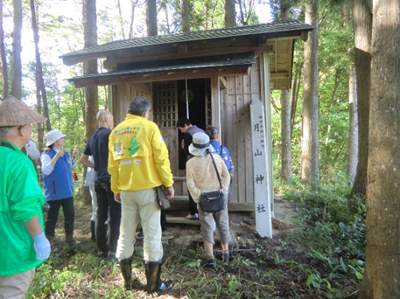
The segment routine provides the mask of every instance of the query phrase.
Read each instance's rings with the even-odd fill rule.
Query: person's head
[[[130,114],[140,116],[147,118],[149,117],[149,116],[151,105],[147,98],[143,96],[135,96],[131,101],[129,104],[128,110],[128,114]]]
[[[208,152],[208,150],[213,151],[214,151],[214,149],[210,143],[210,140],[208,135],[202,132],[198,132],[193,135],[193,139],[191,144],[190,144],[188,149],[190,153],[194,156],[205,156]]]
[[[31,124],[43,122],[47,119],[41,115],[33,110],[23,103],[14,97],[10,95],[0,104],[0,139],[5,140],[13,144],[21,150],[30,140],[32,135],[32,129]]]
[[[218,141],[219,139],[219,132],[218,128],[213,126],[208,126],[210,127],[207,127],[205,132],[209,137],[211,141]]]
[[[108,111],[99,111],[96,116],[96,120],[98,121],[98,126],[100,127],[104,127],[110,130],[112,130],[114,127],[114,118],[112,113]]]
[[[57,149],[62,148],[65,144],[65,139],[66,135],[65,135],[58,130],[50,130],[45,136],[46,142],[46,146],[49,148],[54,149],[52,148]]]
[[[181,117],[177,122],[176,126],[182,133],[186,133],[187,131],[192,125],[191,121],[187,118],[185,117]]]

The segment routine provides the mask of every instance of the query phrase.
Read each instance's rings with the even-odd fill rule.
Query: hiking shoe
[[[191,220],[199,220],[199,218],[198,213],[196,213],[193,215],[189,213],[186,217],[186,219]]]
[[[111,252],[111,250],[108,254],[108,259],[112,261],[118,261],[117,257],[116,259],[116,254],[115,252]]]
[[[100,258],[108,258],[108,253],[107,252],[99,251],[98,250],[97,257]]]
[[[205,262],[204,267],[213,269],[215,270],[217,266],[217,264],[215,260],[216,259],[211,259],[206,261]]]
[[[223,255],[222,253],[222,258],[223,262],[224,262],[228,263],[230,259],[230,257],[229,253],[224,253]]]
[[[144,235],[143,236],[143,231],[141,231],[137,234],[136,239],[143,239]]]

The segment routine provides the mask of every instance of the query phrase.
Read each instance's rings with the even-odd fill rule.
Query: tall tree
[[[181,11],[182,19],[182,31],[185,32],[190,32],[190,28],[189,13],[189,9],[188,0],[180,0]]]
[[[359,146],[357,171],[352,190],[352,194],[366,194],[367,173],[368,163],[368,152],[369,142],[368,144],[369,129],[368,122],[369,124],[370,76],[370,63],[371,59],[370,54],[370,43],[372,31],[372,11],[370,1],[360,0],[352,0],[354,39],[356,76],[357,86],[358,112],[359,140]]]
[[[357,172],[358,150],[359,152],[358,139],[358,129],[357,106],[358,103],[357,98],[356,68],[352,62],[349,69],[349,140],[348,144],[349,150],[347,171],[347,175],[349,176],[352,183],[353,183]]]
[[[127,38],[131,39],[133,36],[133,25],[135,17],[135,9],[138,4],[138,1],[140,0],[131,0],[131,14],[129,30],[129,37]]]
[[[48,132],[52,129],[51,126],[49,114],[48,107],[47,95],[44,82],[42,64],[39,49],[39,27],[37,23],[37,18],[36,13],[35,2],[34,0],[30,0],[31,11],[32,27],[34,39],[35,48],[36,66],[35,76],[36,80],[37,98],[37,103],[38,107],[41,107],[41,102],[43,102],[43,114],[47,119],[46,124],[46,128]],[[42,125],[38,123],[38,139],[39,149],[41,152],[41,147],[43,140],[42,129],[41,131]],[[38,112],[42,114],[39,110]]]
[[[1,60],[2,78],[3,88],[2,99],[8,98],[7,97],[9,92],[8,73],[8,66],[6,56],[4,40],[3,16],[3,0],[0,0],[0,54]]]
[[[358,127],[357,104],[358,104],[357,97],[356,68],[355,67],[354,62],[350,63],[348,75],[349,77],[349,127],[348,150],[348,157],[347,172],[346,172],[349,177],[352,185],[354,183],[354,179],[356,175],[358,158]],[[345,25],[346,29],[351,28],[350,7],[346,3],[343,7]]]
[[[290,94],[290,90],[286,89],[281,91],[281,103],[282,107],[281,112],[281,134],[282,138],[281,143],[281,151],[282,155],[281,166],[281,178],[283,182],[290,182],[292,174],[292,170],[291,165],[292,161],[291,130],[291,111]],[[285,21],[289,19],[289,11],[290,7],[285,1],[281,1],[280,12],[281,10],[281,20]]]
[[[236,26],[236,17],[235,4],[235,0],[225,0],[225,28],[229,27],[233,27]]]
[[[373,7],[373,22],[371,45],[371,68],[369,142],[368,171],[366,202],[367,206],[366,243],[366,257],[365,272],[362,287],[359,295],[359,299],[388,298],[400,298],[400,289],[399,285],[400,277],[400,241],[400,195],[399,191],[400,173],[399,163],[400,159],[400,74],[399,70],[400,62],[400,5],[398,0],[375,0]]]
[[[93,135],[97,128],[96,114],[99,108],[98,99],[98,90],[97,86],[89,86],[85,88],[86,99],[84,116],[85,130],[85,144],[88,142],[89,138]],[[84,36],[85,48],[91,47],[97,45],[97,30],[96,7],[96,0],[84,0],[83,7],[84,31]],[[91,59],[84,62],[84,74],[97,74],[98,70],[97,59]],[[83,195],[85,202],[90,202],[90,196],[87,188],[83,189],[86,190]]]
[[[254,14],[254,10],[255,0],[238,0],[239,14],[239,20],[242,25],[248,25],[249,23],[250,17]]]
[[[146,14],[146,18],[147,30],[148,36],[155,36],[158,34],[157,27],[157,9],[156,0],[147,0]]]
[[[22,5],[21,0],[13,0],[14,15],[13,16],[14,25],[13,34],[13,49],[12,58],[11,81],[11,90],[10,94],[11,94],[18,99],[22,99],[22,68],[21,57],[22,47],[21,43],[22,37]]]
[[[304,48],[304,84],[303,117],[302,155],[301,170],[301,179],[310,184],[314,188],[319,188],[319,135],[318,122],[319,122],[318,87],[318,41],[319,31],[318,27],[319,15],[319,0],[306,0],[305,9],[305,23],[310,24],[314,27],[313,31],[308,33],[308,38]]]

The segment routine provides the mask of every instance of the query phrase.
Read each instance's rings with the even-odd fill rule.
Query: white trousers
[[[91,185],[87,187],[89,187],[89,191],[91,196],[92,210],[92,215],[90,220],[92,221],[96,221],[97,219],[97,198],[95,190],[95,186],[93,185]]]
[[[130,258],[134,251],[134,245],[136,241],[135,234],[138,224],[141,222],[144,237],[143,241],[144,261],[160,261],[163,256],[163,249],[161,240],[162,236],[160,221],[160,215],[161,211],[156,200],[156,191],[153,189],[146,189],[148,190],[136,191],[121,191],[121,209],[122,213],[121,218],[120,234],[118,242],[116,257],[119,259],[123,259]]]

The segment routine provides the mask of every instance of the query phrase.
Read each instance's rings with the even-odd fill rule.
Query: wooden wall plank
[[[246,180],[245,175],[246,177],[245,142],[245,119],[246,117],[245,112],[243,90],[243,76],[235,76],[235,94],[237,106],[236,118],[237,120],[237,142],[238,164],[238,182],[237,186],[238,186],[237,194],[238,198],[238,202],[246,202],[246,188],[245,184]]]

